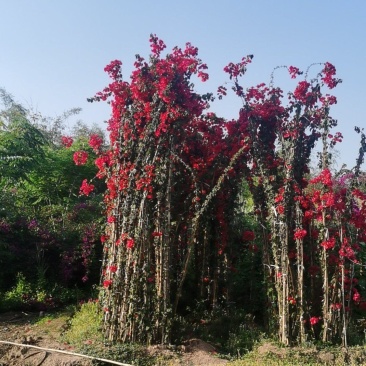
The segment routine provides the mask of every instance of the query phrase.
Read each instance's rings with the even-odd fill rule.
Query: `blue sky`
[[[186,0],[182,1],[154,0],[127,1],[121,0],[64,0],[60,1],[44,0],[0,0],[0,84],[22,104],[37,110],[44,115],[55,116],[73,107],[80,107],[84,110],[78,117],[88,124],[96,123],[102,127],[109,116],[109,109],[107,105],[86,102],[86,98],[92,96],[109,82],[102,68],[113,59],[122,59],[125,79],[129,77],[136,52],[146,57],[149,52],[149,34],[156,33],[167,45],[168,50],[177,45],[183,47],[187,41],[199,48],[201,59],[209,65],[210,80],[204,84],[197,83],[197,91],[213,91],[227,80],[222,70],[226,63],[239,61],[243,55],[254,54],[254,59],[243,82],[244,87],[268,81],[273,68],[280,65],[293,65],[305,70],[311,63],[328,61],[336,65],[338,76],[344,80],[335,91],[338,103],[333,110],[333,116],[339,120],[338,130],[346,137],[338,148],[340,155],[339,161],[353,167],[357,152],[359,138],[353,131],[354,126],[366,126],[365,116],[366,94],[366,2],[362,0],[343,1],[339,0]],[[241,102],[233,96],[213,106],[214,111],[225,118],[235,118]],[[283,70],[275,73],[275,82],[287,92],[295,85]],[[319,70],[314,67],[314,75]]]

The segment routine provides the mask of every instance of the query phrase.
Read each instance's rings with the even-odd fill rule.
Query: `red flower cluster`
[[[104,68],[104,71],[108,73],[110,77],[117,80],[121,78],[122,78],[121,68],[122,64],[122,62],[118,60],[114,60]]]
[[[310,321],[311,326],[313,326],[317,324],[321,319],[321,317],[312,317],[311,316]]]
[[[333,185],[332,179],[332,175],[329,169],[324,169],[318,176],[310,180],[310,183],[313,184],[321,183],[327,187],[331,188]]]
[[[87,182],[87,179],[84,179],[80,188],[80,194],[83,195],[89,196],[90,193],[94,190],[95,186]]]
[[[334,77],[336,73],[336,69],[331,63],[327,62],[326,62],[322,71],[322,75],[321,80],[331,89],[332,89],[337,86],[337,84],[341,82],[341,80]]]
[[[128,238],[126,244],[127,249],[133,249],[135,245],[135,243],[134,239],[130,238]]]
[[[329,239],[322,242],[321,245],[322,246],[327,250],[333,249],[335,245],[335,239],[336,238],[333,237],[329,238]]]
[[[111,286],[112,282],[112,280],[104,280],[103,283],[103,287],[108,288]]]
[[[114,223],[116,220],[115,216],[110,216],[107,218],[107,222],[110,223]]]
[[[117,266],[115,265],[111,265],[108,267],[108,271],[111,273],[115,273],[117,270]]]
[[[295,79],[297,75],[301,75],[302,73],[298,68],[293,66],[289,66],[288,69],[289,72],[292,79]]]
[[[74,153],[73,158],[74,161],[76,165],[85,165],[87,161],[88,157],[88,153],[85,151],[81,150]]]
[[[98,153],[103,142],[103,140],[100,136],[96,134],[92,134],[89,139],[89,145],[94,151],[94,152]]]
[[[294,239],[296,240],[300,240],[304,239],[307,234],[307,231],[304,229],[296,229],[294,233]]]
[[[73,138],[69,136],[62,136],[61,139],[62,144],[67,148],[71,147],[73,143]]]
[[[290,297],[289,295],[288,300],[291,305],[296,305],[296,303],[297,303],[295,298],[291,296]]]
[[[311,99],[312,95],[309,91],[310,86],[311,86],[309,82],[305,81],[300,81],[302,82],[299,82],[297,87],[294,92],[294,97],[299,101],[305,104],[307,104],[309,99]]]

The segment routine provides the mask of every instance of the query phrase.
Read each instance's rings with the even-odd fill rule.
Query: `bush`
[[[259,329],[253,326],[246,324],[241,324],[236,332],[230,333],[228,339],[226,343],[226,351],[232,356],[240,357],[249,352],[252,351],[256,343],[260,341],[261,337],[263,336]]]
[[[0,307],[0,311],[18,310],[24,307],[24,303],[27,302],[32,292],[32,287],[30,283],[26,281],[25,277],[22,273],[18,273],[17,276],[16,285],[10,290],[5,293],[4,296],[1,296]]]
[[[76,312],[74,316],[70,319],[70,327],[64,336],[64,340],[69,343],[75,346],[80,347],[86,344],[93,343],[97,341],[102,341],[102,332],[101,328],[102,314],[98,301],[89,300],[89,301],[81,305],[80,310]]]

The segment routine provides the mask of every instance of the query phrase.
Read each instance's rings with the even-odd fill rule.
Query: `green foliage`
[[[25,300],[29,294],[33,292],[32,285],[27,281],[22,273],[17,273],[17,280],[16,284],[12,289],[8,291],[2,296],[0,302],[0,311],[14,310],[22,308],[23,304],[24,304]]]
[[[81,305],[80,309],[77,311],[70,321],[70,327],[64,336],[64,340],[69,343],[75,346],[80,347],[89,342],[93,343],[96,341],[102,341],[102,333],[101,329],[102,313],[100,309],[99,303],[95,301],[90,301]]]
[[[81,353],[100,358],[131,364],[138,366],[146,366],[165,365],[163,356],[161,360],[157,357],[149,355],[146,350],[144,346],[132,343],[107,345],[98,343],[100,344],[85,345],[79,349]],[[100,366],[108,366],[111,364],[99,361],[93,361],[93,364]]]
[[[253,350],[254,346],[259,342],[263,335],[263,333],[252,323],[248,316],[246,323],[240,324],[238,328],[231,332],[230,333],[225,345],[225,350],[229,355],[240,358],[243,355]]]
[[[86,296],[78,288],[70,289],[63,287],[57,284],[51,288],[46,281],[43,283],[39,281],[35,282],[31,282],[27,280],[24,274],[19,272],[16,277],[16,284],[9,290],[4,292],[0,298],[0,312],[15,310],[22,310],[26,309],[35,310],[52,310],[60,304],[67,304],[76,301],[81,298]]]
[[[102,328],[102,314],[99,302],[90,300],[82,305],[75,313],[69,322],[69,328],[63,336],[64,341],[76,347],[81,353],[96,357],[129,363],[131,362],[135,365],[148,366],[156,365],[155,358],[146,354],[146,348],[141,345],[135,344],[104,344]],[[105,363],[94,361],[95,365],[107,365]]]
[[[351,347],[346,350],[329,346],[321,349],[313,347],[308,348],[304,347],[286,348],[278,346],[269,340],[265,340],[253,351],[239,359],[228,363],[229,366],[260,366],[264,365],[269,366],[315,366],[326,365],[339,366],[348,365],[353,366],[366,365],[366,354],[364,348],[358,347]]]
[[[79,113],[80,109],[72,109],[55,118],[46,117],[25,108],[14,100],[10,94],[0,87],[0,175],[0,265],[2,269],[0,275],[0,289],[3,293],[14,292],[18,282],[15,275],[21,271],[27,282],[31,284],[32,290],[27,301],[15,300],[15,294],[10,296],[6,303],[16,302],[21,307],[36,303],[44,303],[53,293],[60,302],[74,301],[78,296],[74,288],[88,288],[99,280],[99,266],[98,257],[102,248],[97,249],[103,214],[101,193],[105,188],[103,181],[94,182],[95,190],[89,197],[79,196],[82,179],[93,180],[97,171],[93,161],[96,156],[88,144],[90,132],[103,133],[95,127],[90,128],[82,123],[78,123],[74,130],[73,145],[67,148],[61,143],[66,119]],[[73,160],[74,152],[81,149],[88,152],[89,160],[84,166],[76,166]],[[54,292],[54,283],[60,284]]]
[[[199,338],[219,348],[220,352],[226,355],[225,357],[236,358],[243,355],[252,350],[255,344],[263,337],[261,329],[255,324],[253,315],[244,313],[241,309],[233,306],[218,306],[211,310],[205,309],[205,303],[197,303],[194,309],[187,309],[189,316],[179,317],[174,325],[173,341],[177,344],[183,343],[188,338]]]

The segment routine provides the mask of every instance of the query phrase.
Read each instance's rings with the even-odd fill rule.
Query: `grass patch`
[[[96,301],[90,301],[81,305],[80,309],[79,309],[69,321],[69,326],[67,330],[63,336],[63,340],[68,343],[79,348],[86,344],[92,344],[96,342],[103,342],[102,331],[102,313],[100,309],[99,303]]]

